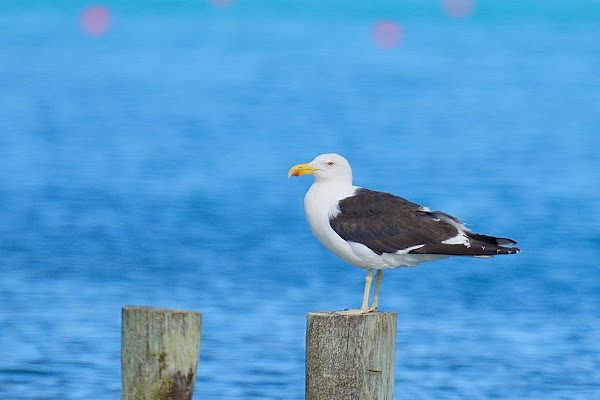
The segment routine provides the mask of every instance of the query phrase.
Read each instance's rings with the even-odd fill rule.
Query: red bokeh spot
[[[475,5],[475,0],[441,0],[441,4],[442,8],[446,14],[452,17],[464,17],[472,13],[474,9]]]
[[[377,46],[388,49],[392,48],[398,44],[403,38],[403,34],[402,30],[399,25],[392,21],[380,21],[373,26],[372,32],[372,36],[373,40]]]
[[[88,35],[98,36],[104,34],[108,29],[111,17],[109,11],[105,7],[98,5],[93,5],[88,7],[82,12],[80,20],[83,29]]]

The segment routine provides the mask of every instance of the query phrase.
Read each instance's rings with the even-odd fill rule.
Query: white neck
[[[342,199],[354,194],[357,188],[350,183],[344,181],[340,182],[322,181],[315,181],[311,186],[305,196],[304,202],[305,210],[312,210],[311,213],[327,213],[327,218],[339,214],[338,202]]]
[[[315,181],[306,194],[304,202],[306,217],[312,232],[315,236],[326,248],[346,261],[354,265],[359,261],[352,253],[347,243],[332,230],[330,223],[330,218],[335,217],[340,211],[338,203],[345,198],[354,195],[358,188],[347,182],[323,182]]]

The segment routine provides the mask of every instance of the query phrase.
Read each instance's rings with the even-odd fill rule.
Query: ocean
[[[344,155],[352,165],[355,184],[400,195],[412,201],[460,217],[473,231],[517,239],[521,254],[490,259],[455,258],[384,272],[379,310],[398,312],[394,399],[600,399],[600,23],[600,3],[593,1],[410,0],[399,2],[256,0],[88,2],[2,1],[0,11],[0,399],[119,399],[121,307],[129,304],[197,310],[203,313],[203,332],[194,399],[302,399],[304,395],[304,339],[306,312],[359,307],[365,273],[330,254],[313,237],[304,216],[303,197],[313,178],[285,178],[290,166],[332,151]]]

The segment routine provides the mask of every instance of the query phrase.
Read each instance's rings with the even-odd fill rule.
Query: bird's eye
[[[330,161],[328,162],[327,163],[328,166],[333,166],[334,164],[334,162],[332,161]]]

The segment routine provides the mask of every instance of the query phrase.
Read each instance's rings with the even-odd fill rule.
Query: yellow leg
[[[366,272],[364,293],[362,305],[360,309],[362,313],[365,313],[369,311],[368,303],[370,290],[371,285],[373,276],[372,268],[367,268]]]
[[[374,312],[377,310],[378,304],[378,298],[380,286],[382,279],[382,271],[383,270],[379,269],[376,274],[375,277],[375,286],[373,300],[371,308],[369,310],[370,312]]]
[[[367,268],[366,271],[365,283],[363,299],[362,305],[360,309],[349,309],[342,311],[336,312],[343,315],[348,315],[365,314],[375,310],[368,307],[368,303],[371,285],[373,277],[373,268]],[[376,280],[379,279],[381,282],[381,275],[379,270],[376,276]],[[376,308],[376,299],[374,305]]]

